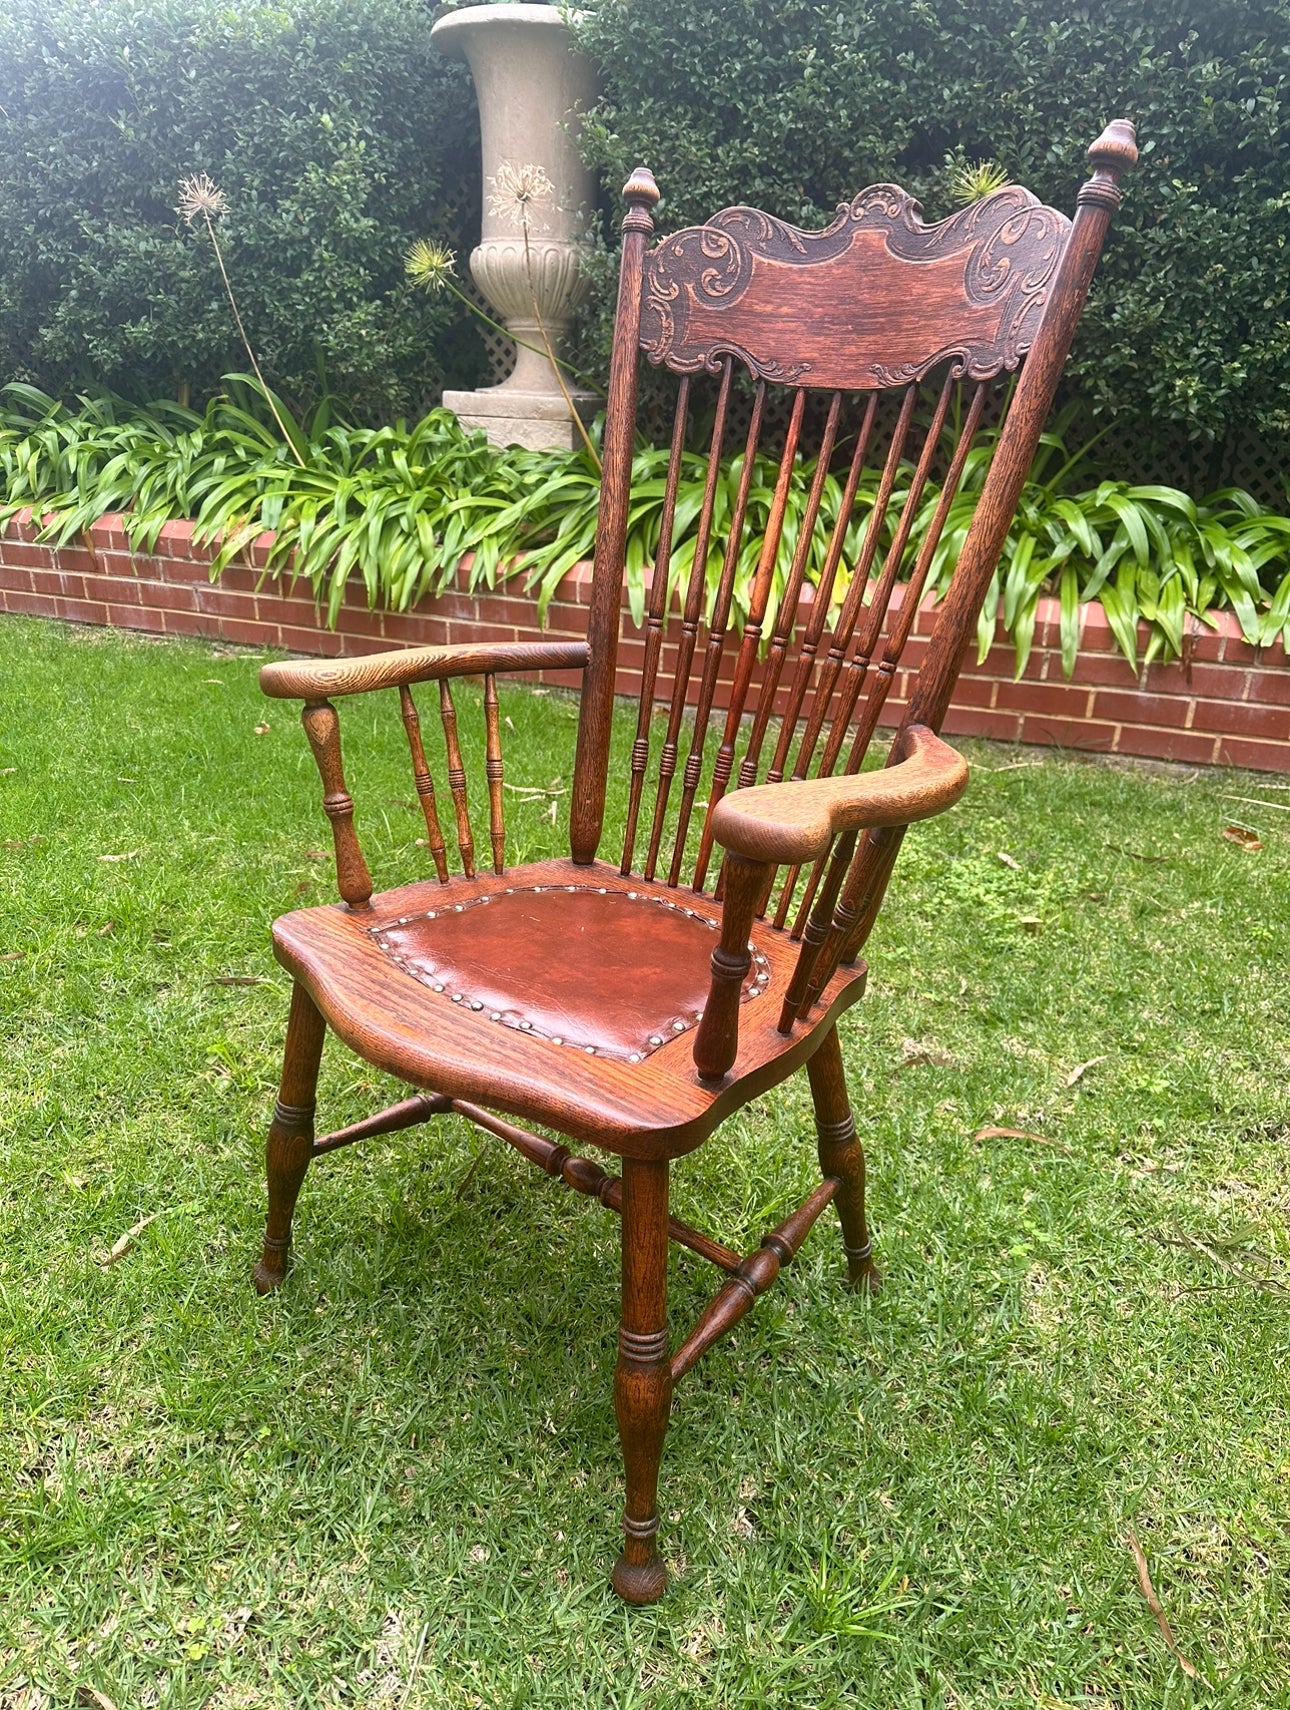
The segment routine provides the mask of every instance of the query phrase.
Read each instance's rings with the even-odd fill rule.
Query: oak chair
[[[334,837],[340,904],[298,910],[275,922],[274,952],[294,980],[281,1086],[267,1142],[268,1219],[255,1287],[266,1293],[284,1279],[296,1196],[312,1158],[452,1110],[622,1216],[621,1318],[614,1395],[626,1471],[625,1538],[612,1583],[632,1603],[658,1599],[667,1579],[657,1545],[656,1478],[675,1385],[775,1280],[829,1202],[837,1204],[850,1282],[878,1286],[865,1212],[865,1160],[848,1099],[835,1023],[865,989],[863,950],[908,825],[949,808],[966,787],[967,766],[937,735],[1068,351],[1124,170],[1137,158],[1132,125],[1117,120],[1096,140],[1073,222],[1011,186],[930,227],[910,197],[889,184],[866,189],[813,234],[743,207],[650,245],[657,186],[643,169],[628,180],[588,641],[413,649],[339,662],[273,662],[260,673],[267,695],[300,699]],[[726,1117],[803,1065],[813,1094],[822,1183],[746,1255],[669,1216],[670,1162],[700,1146]],[[678,377],[670,462],[645,625],[641,689],[629,771],[625,845],[613,863],[597,858],[606,798],[640,354]],[[570,668],[583,671],[567,858],[506,869],[498,674]],[[374,896],[342,767],[337,698],[379,688],[397,691],[435,875]],[[883,769],[860,771],[902,657],[941,531],[988,402],[1018,369],[984,488]],[[315,1088],[326,1027],[363,1058],[418,1090],[409,1098],[352,1127],[314,1138]],[[741,635],[730,611],[754,464],[777,387],[789,397],[776,479]],[[699,414],[711,420],[694,562],[669,633],[669,578],[682,451]],[[483,675],[488,845],[478,860],[451,686],[462,675]],[[712,1302],[673,1352],[664,1318],[668,1240],[682,1243],[725,1274]],[[453,873],[411,689],[436,684],[460,874]],[[769,638],[762,649],[791,475],[816,430],[819,455]],[[828,479],[843,491],[809,602],[805,574]],[[869,525],[849,554],[846,531],[865,465],[882,468]],[[717,502],[721,457],[742,439],[746,460],[725,526]],[[620,1177],[511,1118],[622,1157]],[[940,492],[915,553],[906,548],[930,479]],[[734,660],[723,712],[717,712],[725,657]],[[712,550],[722,566],[710,594],[704,571]]]

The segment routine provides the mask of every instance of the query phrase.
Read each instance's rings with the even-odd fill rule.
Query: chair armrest
[[[728,850],[720,941],[712,956],[709,997],[694,1040],[693,1057],[700,1080],[718,1084],[730,1070],[737,1056],[740,992],[750,964],[749,939],[757,907],[776,864],[803,865],[824,855],[837,834],[871,828],[906,825],[945,810],[961,796],[968,781],[968,764],[924,725],[912,725],[904,732],[903,759],[881,771],[744,788],[723,796],[713,815],[714,839]]]
[[[713,815],[714,839],[732,853],[756,862],[801,865],[817,859],[826,852],[835,836],[842,831],[907,824],[930,817],[952,806],[965,790],[970,772],[964,758],[925,726],[911,725],[905,733],[905,755],[896,765],[864,773],[740,788],[723,797]]]
[[[413,647],[338,661],[296,660],[275,661],[261,668],[258,686],[269,697],[302,699],[311,702],[369,691],[458,676],[585,667],[589,656],[588,644],[582,641]]]

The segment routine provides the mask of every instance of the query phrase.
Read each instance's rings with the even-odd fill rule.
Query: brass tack
[[[651,1045],[657,1047],[663,1043],[661,1036],[654,1035],[650,1037],[649,1042]]]
[[[562,1038],[558,1036],[553,1036],[550,1041],[553,1045],[562,1045],[564,1042]]]
[[[629,1061],[633,1063],[637,1063],[641,1061],[641,1058],[640,1054],[631,1054],[629,1057]]]
[[[459,993],[454,993],[452,996],[452,1002],[457,1003],[461,1003],[463,1000],[463,994]]]
[[[684,1031],[686,1025],[684,1021],[678,1019],[673,1022],[672,1026],[675,1031]]]
[[[521,1019],[518,1024],[520,1029],[526,1031],[531,1029],[532,1023],[526,1019]]]
[[[491,1012],[490,1017],[491,1021],[501,1021],[501,1012]]]
[[[432,989],[437,992],[441,992],[445,989],[443,983],[433,983]]]
[[[585,1054],[594,1055],[596,1050],[595,1046],[588,1046],[584,1048]]]
[[[478,1001],[472,1001],[471,1006],[472,1011],[481,1011],[483,1007],[482,1002]]]

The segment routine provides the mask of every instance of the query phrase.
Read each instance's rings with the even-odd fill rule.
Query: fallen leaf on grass
[[[260,976],[217,976],[212,979],[211,983],[217,986],[227,987],[254,986],[267,982]]]
[[[1070,1088],[1077,1084],[1089,1070],[1107,1060],[1108,1054],[1104,1054],[1079,1064],[1071,1071],[1066,1080],[1066,1086]]]
[[[1033,916],[1018,916],[1018,923],[1024,931],[1032,935],[1038,934],[1042,926],[1041,917]]]
[[[1228,824],[1223,827],[1221,835],[1223,839],[1228,841],[1247,852],[1258,852],[1265,846],[1255,830],[1238,824]]]
[[[1006,1127],[986,1126],[976,1131],[973,1136],[973,1141],[979,1143],[988,1139],[1005,1138],[1026,1140],[1056,1149],[1069,1154],[1072,1148],[1060,1141],[1029,1131]]]
[[[141,852],[137,849],[126,852],[102,854],[97,857],[98,861],[105,863],[117,863],[137,858]]]
[[[920,1041],[910,1038],[904,1038],[901,1043],[901,1058],[895,1073],[917,1066],[952,1066],[953,1058],[947,1051],[930,1041]]]
[[[254,734],[259,735],[269,734],[270,727],[267,722],[262,721],[254,726]]]
[[[0,775],[12,775],[16,773],[17,767],[10,767],[0,768]]]
[[[329,858],[327,852],[319,850],[308,850],[304,852],[304,858],[308,860],[319,861],[324,861]]]
[[[13,962],[25,959],[26,952],[21,950],[0,954],[0,962]]]
[[[119,1261],[130,1250],[138,1236],[154,1221],[159,1214],[155,1213],[144,1217],[117,1239],[108,1253],[97,1256],[96,1260],[103,1268],[107,1268]]]
[[[1004,851],[999,851],[997,855],[998,860],[1006,867],[1014,871],[1022,871],[1021,864],[1013,857],[1008,853]]]
[[[1134,1529],[1130,1527],[1127,1534],[1127,1541],[1136,1565],[1139,1583],[1142,1594],[1157,1623],[1167,1647],[1189,1679],[1198,1679],[1198,1671],[1183,1655],[1176,1641],[1166,1614],[1152,1583],[1146,1559]]]
[[[98,1710],[117,1710],[115,1703],[111,1698],[93,1686],[86,1684],[80,1684],[77,1688],[77,1700],[80,1704],[96,1706]]]
[[[110,920],[96,930],[96,935],[101,936],[105,936],[110,934],[114,931],[116,923]]]

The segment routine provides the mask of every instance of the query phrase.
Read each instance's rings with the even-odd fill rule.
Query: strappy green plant
[[[491,588],[506,577],[521,576],[542,616],[571,566],[592,554],[599,503],[599,476],[589,451],[499,450],[439,409],[417,422],[366,430],[338,419],[326,400],[302,423],[275,397],[275,421],[264,420],[255,376],[229,376],[229,389],[200,415],[170,402],[142,410],[109,397],[84,397],[72,409],[28,386],[13,383],[0,394],[0,522],[27,507],[43,519],[42,537],[58,545],[79,538],[103,513],[122,510],[132,547],[151,552],[166,520],[193,519],[196,540],[213,545],[216,576],[266,530],[274,533],[265,574],[306,580],[334,623],[349,582],[360,583],[370,604],[405,609],[465,576],[469,589]],[[1243,490],[1225,487],[1197,501],[1175,488],[1110,480],[1079,485],[1094,442],[1068,448],[1069,416],[1043,435],[982,613],[978,639],[984,656],[1001,615],[1022,673],[1032,648],[1039,598],[1047,591],[1059,599],[1061,655],[1067,676],[1074,670],[1084,610],[1098,600],[1128,662],[1139,664],[1139,622],[1148,625],[1144,662],[1180,655],[1189,618],[1212,626],[1220,609],[1232,609],[1248,642],[1290,641],[1290,516],[1264,510]],[[627,535],[627,588],[632,614],[639,623],[662,521],[666,452],[643,447],[636,452]],[[954,571],[990,463],[995,435],[989,431],[971,450],[928,575],[931,590],[943,594]],[[681,600],[693,565],[707,459],[685,453],[669,570],[669,601]],[[759,453],[750,480],[747,533],[736,565],[731,622],[743,624],[777,472],[774,460]],[[802,525],[815,463],[802,460],[790,489],[764,632],[770,633]],[[720,577],[742,466],[741,454],[722,465],[703,579],[710,594]],[[832,597],[840,600],[873,518],[878,472],[869,469],[861,480]],[[806,571],[816,581],[842,498],[842,483],[829,473]],[[930,481],[921,496],[903,567],[912,567],[941,495]],[[888,550],[912,471],[902,466],[877,548]]]

